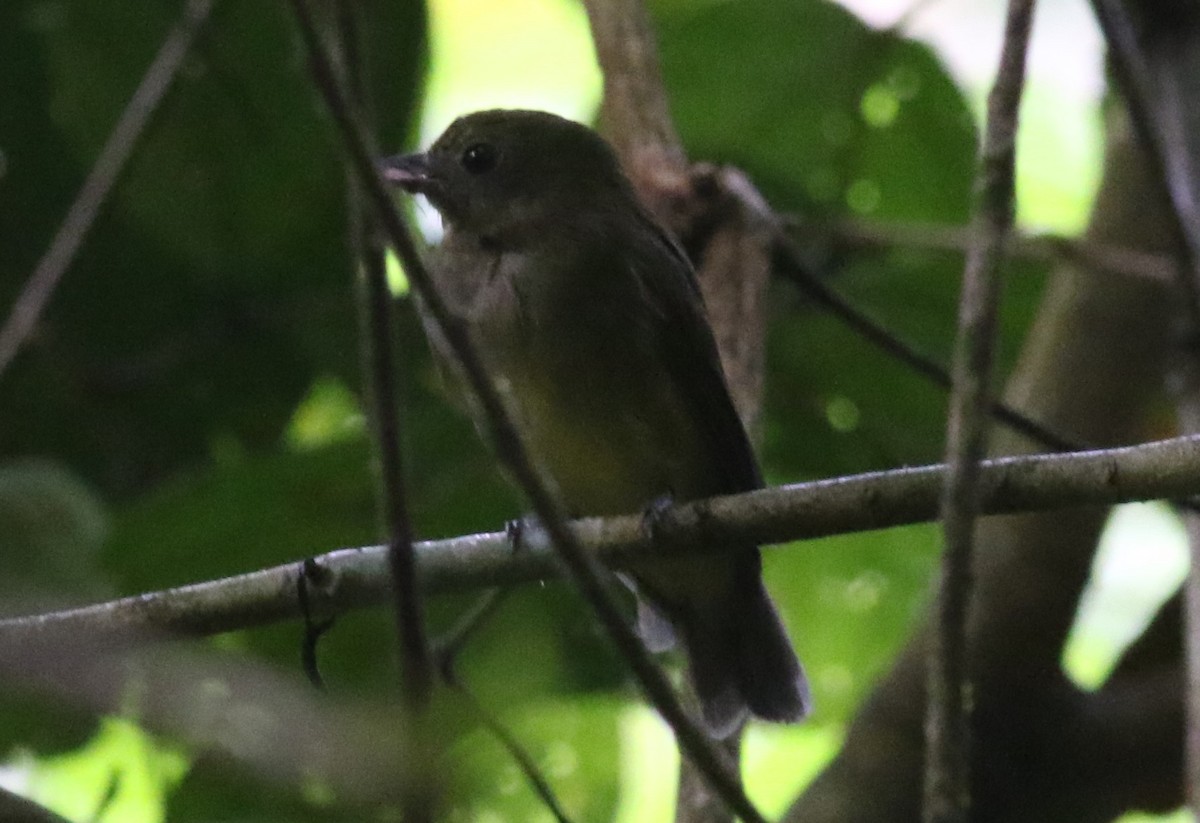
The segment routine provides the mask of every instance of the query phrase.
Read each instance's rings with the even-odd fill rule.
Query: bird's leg
[[[527,549],[543,548],[549,546],[549,536],[540,519],[535,514],[527,514],[521,517],[507,521],[505,528],[505,532],[515,555]]]
[[[648,541],[654,544],[662,543],[666,536],[663,531],[669,524],[667,523],[669,512],[676,503],[673,492],[669,491],[651,500],[642,511],[642,530]]]
[[[660,608],[648,600],[646,594],[638,592],[638,587],[634,584],[633,589],[637,595],[637,616],[638,632],[650,652],[659,653],[669,650],[677,645],[677,638],[673,624]],[[673,493],[669,492],[653,499],[643,510],[641,528],[648,539],[653,545],[662,542],[665,537],[663,533],[669,511],[675,503]]]

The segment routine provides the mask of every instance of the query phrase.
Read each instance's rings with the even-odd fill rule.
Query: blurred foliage
[[[132,722],[108,718],[102,722],[96,735],[76,750],[46,759],[38,770],[31,787],[36,796],[55,798],[59,812],[73,819],[92,820],[100,809],[104,820],[136,820],[140,823],[151,823],[166,816],[154,815],[154,810],[163,807],[165,798],[178,784],[187,770],[189,762],[186,755],[173,747],[160,745]]]
[[[106,592],[98,557],[108,531],[108,516],[103,505],[94,492],[65,466],[45,459],[19,458],[0,465],[0,556],[4,561],[4,576],[0,580],[0,613],[16,613],[16,609],[28,608],[42,594],[71,595],[96,597]]]
[[[586,120],[599,103],[602,85],[583,4],[569,0],[505,0],[502,8],[489,8],[475,0],[430,0],[429,36],[434,68],[428,77],[426,104],[422,113],[421,137],[424,144],[431,143],[452,120],[464,112],[488,108],[527,108],[547,110],[569,118]]]
[[[81,599],[99,599],[113,593],[100,562],[100,551],[108,529],[108,515],[94,491],[62,464],[40,458],[16,458],[0,464],[0,615],[8,616],[48,609]],[[80,712],[66,710],[33,694],[12,691],[9,684],[0,681],[0,741],[9,745],[16,743],[41,751],[59,750],[79,745],[93,729],[93,720]]]
[[[284,4],[221,3],[32,341],[0,383],[0,580],[27,579],[53,601],[154,589],[233,574],[379,538],[370,455],[363,424],[342,158]],[[744,167],[778,209],[801,216],[963,222],[967,215],[975,147],[969,108],[927,48],[863,24],[823,0],[661,0],[654,7],[673,112],[692,157]],[[7,306],[26,280],[179,5],[12,0],[0,5],[0,98],[18,104],[0,106],[0,306]],[[623,804],[636,778],[665,789],[674,778],[666,758],[632,777],[623,771],[642,737],[626,719],[634,694],[621,665],[569,590],[552,584],[516,591],[472,642],[457,666],[464,681],[514,727],[577,821],[641,820]],[[767,552],[767,578],[814,679],[818,710],[807,731],[763,733],[753,763],[804,762],[793,775],[751,775],[750,784],[781,797],[829,756],[849,714],[906,636],[923,600],[938,541],[927,527],[813,541]],[[763,461],[773,482],[936,460],[941,448],[944,397],[823,315],[783,283],[775,285]],[[415,523],[422,538],[495,529],[520,510],[466,421],[446,411],[413,313],[405,305],[397,338],[404,361],[404,442]],[[938,357],[950,351],[960,260],[905,250],[852,255],[829,244],[805,249],[813,272]],[[360,5],[382,146],[411,145],[426,84],[425,11],[419,3],[370,1]],[[177,788],[163,767],[171,820],[334,820],[344,813],[316,788],[267,786],[231,764],[198,757]],[[500,747],[456,710],[439,708],[453,780],[448,812],[464,820],[537,820],[545,815]],[[332,693],[390,702],[395,694],[391,616],[373,609],[342,619],[321,644],[321,664]],[[91,728],[87,719],[27,696],[0,695],[1,743],[45,756],[77,746]],[[265,664],[295,669],[301,628],[284,624],[215,640]],[[1005,309],[1005,363],[1010,361],[1042,286],[1038,271],[1015,269]],[[550,79],[580,78],[576,99],[546,107],[587,111],[597,93],[591,55],[566,48],[554,60],[579,59]],[[438,25],[489,31],[483,4],[438,4]],[[445,628],[473,599],[463,594],[429,603],[433,628]],[[509,20],[502,41],[515,55],[547,33]],[[560,0],[540,0],[549,19],[580,35],[580,12]],[[462,65],[474,52],[432,58]]]

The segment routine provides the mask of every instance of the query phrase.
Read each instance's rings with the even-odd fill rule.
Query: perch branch
[[[633,559],[698,551],[716,551],[748,543],[770,544],[933,521],[945,475],[944,465],[931,465],[782,486],[672,506],[662,514],[661,539],[647,543],[641,514],[574,521],[570,528],[579,545],[603,562],[621,570]],[[299,561],[235,576],[73,609],[0,620],[0,645],[46,636],[82,634],[94,638],[143,634],[210,635],[301,617],[295,591],[300,566],[307,562],[322,568],[321,587],[310,590],[313,608],[328,615],[385,602],[389,587],[383,546],[337,549],[309,561]],[[1198,490],[1200,479],[1200,434],[1138,445],[1076,453],[1009,457],[982,462],[979,505],[983,514],[1007,514],[1185,496]],[[505,531],[417,543],[419,578],[431,593],[543,580],[563,573],[552,551],[541,545],[528,545],[514,553]]]

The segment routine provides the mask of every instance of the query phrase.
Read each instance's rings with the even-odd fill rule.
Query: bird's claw
[[[536,515],[530,514],[522,517],[507,521],[505,525],[505,533],[515,555],[527,550],[548,545],[549,540],[547,532],[540,519]]]
[[[675,504],[674,496],[670,493],[666,493],[654,499],[642,510],[642,529],[647,539],[653,543],[659,542],[670,511]]]

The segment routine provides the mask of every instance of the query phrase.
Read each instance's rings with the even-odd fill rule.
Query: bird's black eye
[[[470,173],[476,175],[488,172],[496,165],[497,153],[493,145],[486,143],[476,143],[466,148],[461,157],[461,162],[464,168]]]

